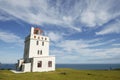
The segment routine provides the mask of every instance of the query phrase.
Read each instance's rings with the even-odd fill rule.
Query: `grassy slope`
[[[81,70],[65,69],[57,69],[56,71],[52,72],[40,72],[42,73],[38,72],[30,73],[25,73],[17,74],[10,72],[12,71],[4,70],[0,70],[0,80],[120,80],[120,70],[113,70],[109,71],[105,70],[107,71],[103,70]],[[67,73],[65,75],[61,73],[65,72]]]

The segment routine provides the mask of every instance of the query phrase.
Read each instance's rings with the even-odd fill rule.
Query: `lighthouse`
[[[49,53],[49,44],[50,40],[49,37],[43,35],[43,31],[39,28],[37,28],[31,27],[31,30],[29,35],[25,38],[25,42],[24,51],[23,59],[18,60],[17,70],[25,72],[39,72],[54,71],[55,69],[55,56],[50,56]]]

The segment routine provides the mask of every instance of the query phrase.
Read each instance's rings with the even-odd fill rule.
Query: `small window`
[[[42,46],[44,46],[44,42],[42,42]]]
[[[34,34],[39,34],[39,30],[34,30]]]
[[[47,40],[47,38],[44,39]]]
[[[36,45],[39,45],[39,41],[38,42],[37,40]]]
[[[39,49],[37,52],[38,56],[39,54]]]
[[[43,40],[43,37],[40,38]]]
[[[38,68],[42,67],[42,61],[39,61],[37,65]]]
[[[52,61],[48,61],[48,67],[52,67]]]
[[[33,37],[36,38],[36,36]]]
[[[40,39],[40,37],[37,38]]]
[[[42,49],[40,52],[40,55],[42,55]]]

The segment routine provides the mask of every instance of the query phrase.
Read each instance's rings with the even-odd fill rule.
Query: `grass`
[[[0,80],[120,80],[120,70],[80,70],[68,69],[63,68],[59,69],[55,70],[57,71],[51,72],[34,72],[24,73],[16,74],[8,70],[0,70]]]

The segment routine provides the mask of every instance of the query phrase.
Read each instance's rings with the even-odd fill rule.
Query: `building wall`
[[[32,68],[32,72],[37,72],[50,71],[54,71],[55,69],[55,57],[53,56],[46,56],[48,57],[35,58],[33,58],[33,62],[32,66],[33,64]],[[52,61],[52,67],[48,67],[48,61]],[[42,61],[42,67],[38,67],[38,62],[41,61]]]
[[[31,63],[24,63],[22,66],[22,71],[25,72],[31,72]]]
[[[34,34],[34,29],[32,26],[30,35],[28,35],[25,39],[24,55],[24,60],[23,65],[21,62],[18,64],[22,65],[22,71],[27,72],[32,72],[30,71],[35,72],[39,72],[50,71],[54,71],[55,69],[55,56],[49,56],[49,38],[47,36],[43,36],[40,34]],[[48,65],[48,61],[52,61],[52,67],[49,67]],[[38,67],[38,62],[41,61],[42,61],[42,67]],[[43,44],[44,42],[44,46]],[[39,28],[38,29],[39,31]]]
[[[26,41],[25,39],[24,51],[24,59],[28,58],[29,57],[29,53],[30,41],[28,38]]]
[[[18,61],[17,70],[21,70],[22,66],[22,64],[25,62],[23,61],[25,60],[21,59],[19,60]]]
[[[31,35],[30,40],[30,45],[29,54],[29,58],[36,57],[44,56],[48,56],[49,54],[49,38],[44,36],[45,37],[36,35]],[[38,39],[38,37],[41,38],[43,38],[43,40],[41,39]],[[42,45],[42,41],[44,44],[45,45]],[[40,54],[41,52],[40,51],[42,51],[42,54]],[[38,40],[38,44],[37,46],[37,42]],[[36,36],[36,38],[33,37]],[[44,40],[45,39],[46,37],[46,40]],[[38,52],[39,51],[39,54]]]

